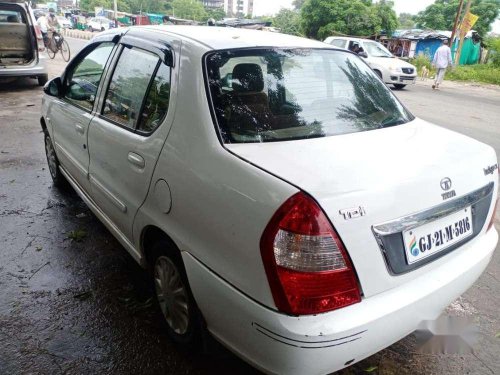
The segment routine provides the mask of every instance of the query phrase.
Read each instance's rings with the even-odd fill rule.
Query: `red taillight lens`
[[[279,208],[270,221],[261,238],[261,253],[275,303],[280,311],[294,315],[315,314],[333,310],[361,301],[360,292],[354,271],[341,240],[321,209],[314,200],[305,194],[301,192],[291,197]]]
[[[494,222],[496,217],[496,212],[498,205],[498,200],[499,202],[498,198],[493,209],[493,211],[491,219],[488,225],[487,230],[488,231],[494,226]]]
[[[34,26],[37,42],[37,47],[39,52],[43,52],[45,49],[43,38],[40,27],[37,25]]]

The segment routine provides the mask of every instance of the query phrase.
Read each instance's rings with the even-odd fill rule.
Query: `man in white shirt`
[[[448,45],[448,40],[446,39],[442,41],[442,45],[438,48],[434,56],[432,64],[437,70],[435,81],[432,87],[434,89],[439,88],[439,86],[442,82],[447,68],[452,65],[452,60],[451,51]]]

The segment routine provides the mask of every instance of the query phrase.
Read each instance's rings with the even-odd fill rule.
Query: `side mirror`
[[[57,77],[53,79],[46,83],[43,89],[44,93],[50,96],[58,97],[61,95],[62,91],[62,82],[60,77]]]
[[[359,56],[364,58],[368,58],[368,54],[367,53],[363,51],[364,52],[359,52],[358,54]]]

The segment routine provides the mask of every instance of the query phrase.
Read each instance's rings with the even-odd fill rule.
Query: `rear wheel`
[[[105,29],[104,27],[101,27],[101,32],[106,30]]]
[[[63,60],[67,62],[69,61],[71,56],[70,53],[70,48],[66,40],[63,40],[63,41],[60,47],[61,54],[63,58]]]
[[[394,84],[394,88],[400,90],[398,89],[403,89],[406,85],[407,84]]]
[[[374,71],[381,80],[382,78],[382,73],[378,70],[374,70]]]
[[[41,75],[37,77],[38,81],[38,85],[40,86],[44,86],[48,80],[48,76],[46,73],[45,75]]]
[[[59,188],[65,189],[69,187],[69,184],[66,179],[62,174],[59,168],[60,164],[57,157],[53,144],[48,133],[45,131],[45,148],[47,160],[49,171],[53,180],[54,185]]]
[[[159,240],[152,246],[152,270],[155,292],[157,301],[166,323],[167,333],[171,340],[183,349],[197,349],[201,348],[203,327],[202,318],[190,289],[182,259],[180,254],[173,244],[165,240]]]

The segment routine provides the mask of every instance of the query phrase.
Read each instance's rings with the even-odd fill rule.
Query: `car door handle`
[[[136,153],[132,152],[129,152],[127,158],[130,163],[142,169],[143,168],[145,167],[145,162],[144,158]]]
[[[85,129],[83,125],[79,124],[76,124],[75,127],[76,131],[81,134],[84,134],[85,133]]]

